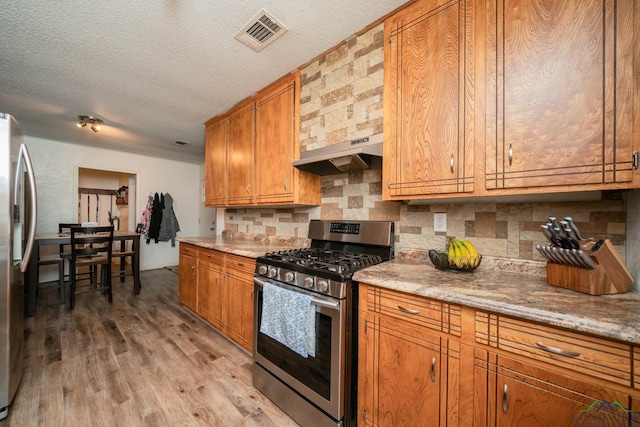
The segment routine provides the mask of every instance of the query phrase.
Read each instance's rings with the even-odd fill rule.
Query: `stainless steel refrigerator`
[[[27,269],[35,235],[36,223],[36,196],[35,179],[29,153],[22,141],[22,133],[16,120],[10,115],[0,112],[0,420],[8,416],[8,411],[21,379],[23,370],[24,310],[25,289],[24,284],[24,273]]]

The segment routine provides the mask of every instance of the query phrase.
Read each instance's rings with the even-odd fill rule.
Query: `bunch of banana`
[[[474,244],[467,240],[455,239],[451,239],[448,252],[449,260],[449,264],[452,266],[460,269],[465,268],[474,268],[478,266],[480,259],[478,252]]]

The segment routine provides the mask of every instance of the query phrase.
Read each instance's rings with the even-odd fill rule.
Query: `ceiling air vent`
[[[238,33],[235,38],[256,51],[260,51],[265,47],[270,44],[287,31],[287,28],[270,14],[263,9],[248,22]]]

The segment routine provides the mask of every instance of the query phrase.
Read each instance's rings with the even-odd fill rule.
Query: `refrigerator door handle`
[[[22,164],[25,163],[30,190],[30,199],[31,207],[30,212],[31,216],[30,221],[30,227],[27,241],[23,256],[20,262],[20,270],[26,273],[33,249],[35,238],[37,219],[37,195],[35,177],[30,156],[27,148],[25,144],[21,144],[17,162],[14,198],[14,204],[18,205],[20,202],[19,188],[20,176],[22,173]]]

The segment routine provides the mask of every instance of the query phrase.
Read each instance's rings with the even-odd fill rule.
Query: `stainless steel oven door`
[[[317,338],[316,356],[305,358],[277,341],[260,332],[262,309],[264,279],[255,276],[254,281],[255,286],[254,361],[297,392],[334,418],[340,420],[344,413],[345,339],[346,317],[344,300],[325,297],[275,281],[268,282],[296,292],[300,292],[313,296],[312,303],[317,306],[316,317]]]

